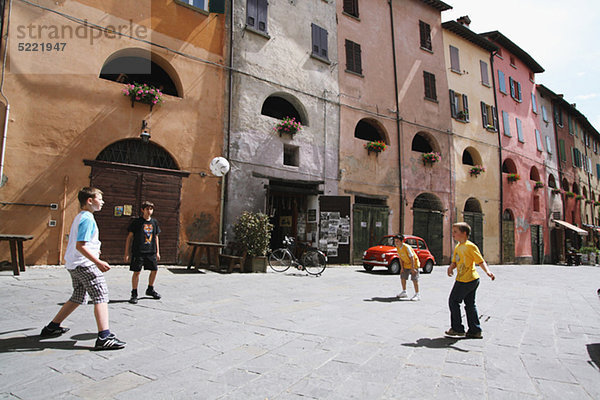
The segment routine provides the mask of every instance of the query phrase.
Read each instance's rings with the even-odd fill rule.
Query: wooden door
[[[543,230],[541,225],[531,225],[531,238],[532,256],[533,264],[543,264],[544,260],[544,245]]]
[[[483,224],[483,213],[465,212],[464,215],[464,221],[471,226],[471,230],[470,241],[477,245],[482,255],[484,255],[484,251]]]
[[[418,236],[424,239],[437,264],[442,263],[443,257],[443,213],[433,210],[413,209],[413,235]]]
[[[514,228],[514,221],[510,220],[504,219],[502,223],[502,229],[503,251],[502,258],[504,263],[515,263],[515,251]]]

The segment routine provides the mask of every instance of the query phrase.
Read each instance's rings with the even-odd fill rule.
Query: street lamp
[[[142,126],[140,136],[142,140],[145,144],[149,143],[151,136],[148,125],[145,119],[142,122]]]

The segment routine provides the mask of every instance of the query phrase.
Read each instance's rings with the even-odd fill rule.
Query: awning
[[[582,236],[587,236],[588,232],[580,228],[565,221],[559,220],[553,220],[556,224],[560,225],[568,229],[570,229]]]

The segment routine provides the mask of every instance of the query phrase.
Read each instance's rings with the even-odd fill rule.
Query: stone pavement
[[[126,267],[115,267],[106,274],[111,296],[110,312],[111,330],[128,343],[126,349],[108,352],[90,352],[96,336],[92,305],[81,306],[64,324],[72,330],[59,338],[39,340],[38,333],[70,295],[70,279],[63,267],[34,267],[14,278],[9,270],[0,272],[0,297],[3,310],[0,320],[0,399],[271,399],[561,399],[600,399],[600,299],[595,291],[600,287],[600,267],[524,266],[491,266],[498,279],[493,283],[484,275],[477,295],[484,333],[484,339],[450,339],[442,337],[450,322],[446,300],[454,280],[445,275],[446,268],[438,265],[430,275],[421,275],[422,301],[398,301],[399,277],[380,272],[366,273],[361,267],[329,267],[320,278],[295,270],[280,274],[221,274],[209,271],[188,271],[183,267],[160,268],[156,288],[163,296],[160,301],[142,297],[137,305],[129,305],[130,273]],[[147,283],[147,273],[142,273],[141,285]]]

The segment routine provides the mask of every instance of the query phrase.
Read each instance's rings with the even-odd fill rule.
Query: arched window
[[[514,219],[514,217],[512,212],[510,209],[506,209],[503,213],[502,219],[504,220],[502,221],[513,221]]]
[[[470,198],[466,201],[464,209],[465,212],[482,213],[482,210],[480,202],[475,198]]]
[[[565,191],[569,191],[569,184],[566,178],[563,178],[561,185],[562,186],[561,189],[563,189]]]
[[[578,183],[573,183],[572,190],[573,193],[577,195],[581,194],[580,193],[579,185],[576,184]]]
[[[174,96],[181,97],[173,80],[163,68],[149,58],[135,55],[127,56],[119,56],[105,63],[100,73],[100,78],[126,84],[131,83],[137,83],[149,85],[159,89],[165,94]]]
[[[375,120],[365,118],[359,121],[355,128],[354,137],[359,139],[371,141],[382,141],[387,144],[388,144],[385,133],[379,123]]]
[[[467,147],[463,152],[462,157],[462,163],[465,165],[470,165],[472,166],[477,165],[482,165],[481,157],[479,153],[475,148],[471,147]]]
[[[586,198],[587,200],[588,196],[587,190],[585,186],[583,186],[582,193],[585,199]]]
[[[540,181],[540,175],[538,169],[534,166],[532,166],[530,170],[530,180],[535,181]]]
[[[505,159],[502,165],[502,172],[505,173],[517,173],[517,169],[515,164],[513,160],[509,158]]]
[[[429,136],[423,133],[417,133],[414,137],[412,141],[411,150],[417,152],[424,153],[435,152],[439,152],[435,143]]]
[[[548,180],[548,186],[551,188],[556,188],[556,184],[554,176],[551,174],[550,173]]]
[[[414,199],[413,205],[413,209],[431,210],[440,211],[444,211],[443,203],[441,201],[436,195],[429,193],[422,193]]]
[[[180,170],[176,162],[168,152],[161,147],[153,143],[145,143],[140,139],[124,139],[108,146],[101,151],[95,160],[120,163],[125,164],[130,164],[176,170]]]
[[[289,100],[279,95],[270,95],[264,102],[262,106],[261,113],[263,115],[282,120],[287,117],[295,118],[296,121],[300,121],[301,125],[307,126],[308,124],[307,118],[303,117],[298,107],[294,106]]]

